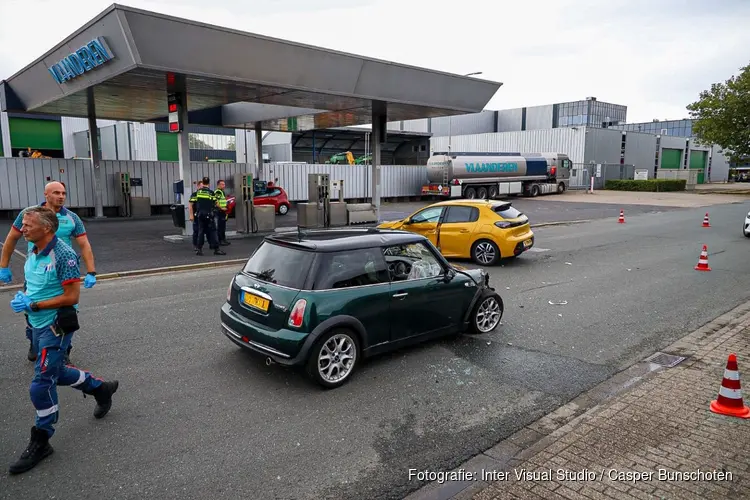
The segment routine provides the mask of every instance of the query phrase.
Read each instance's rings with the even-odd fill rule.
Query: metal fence
[[[594,189],[604,189],[607,180],[611,180],[634,179],[635,169],[635,165],[621,164],[596,164],[592,163],[586,164],[576,163],[572,167],[569,190],[587,190],[591,188],[591,181],[593,175],[594,183]]]
[[[65,182],[68,194],[68,205],[72,208],[93,208],[95,204],[95,193],[91,160],[10,158],[0,158],[0,211],[15,211],[42,202],[45,183],[53,180]],[[151,206],[164,206],[174,203],[173,183],[179,179],[179,167],[177,162],[107,160],[101,162],[100,167],[103,180],[102,199],[103,207],[117,207],[120,202],[120,173],[129,173],[131,180],[131,196],[141,198],[148,198]],[[306,201],[308,197],[308,173],[329,174],[332,182],[342,180],[345,199],[368,198],[372,195],[372,165],[353,165],[266,163],[260,170],[260,178],[264,180],[276,180],[286,190],[291,201]],[[419,196],[422,187],[427,181],[426,166],[382,165],[381,170],[381,198]],[[226,179],[231,193],[233,174],[256,171],[255,164],[235,163],[191,162],[191,178],[194,182],[204,176],[211,177],[212,183],[219,179]]]

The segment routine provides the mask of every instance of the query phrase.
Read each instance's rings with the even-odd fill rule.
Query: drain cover
[[[648,358],[643,361],[660,365],[665,367],[670,368],[675,366],[687,358],[680,356],[657,352]]]

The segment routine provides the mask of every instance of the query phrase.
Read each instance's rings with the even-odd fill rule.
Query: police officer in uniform
[[[203,255],[202,249],[206,236],[208,239],[209,247],[214,251],[214,255],[227,255],[219,247],[218,239],[216,235],[216,228],[214,222],[214,214],[217,204],[216,198],[212,190],[208,188],[211,180],[207,177],[203,177],[202,182],[203,186],[196,192],[195,196],[196,218],[198,222],[198,228],[197,255]]]
[[[217,188],[214,192],[217,202],[217,208],[215,218],[218,241],[221,246],[226,246],[231,244],[226,239],[226,224],[228,216],[227,209],[227,199],[224,190],[226,185],[224,180],[219,180],[217,183]]]
[[[192,243],[193,241],[194,250],[197,251],[198,249],[198,234],[199,230],[197,212],[197,204],[196,206],[197,199],[196,197],[197,191],[203,187],[203,183],[199,180],[197,183],[197,190],[191,193],[189,200],[190,219],[193,226]]]

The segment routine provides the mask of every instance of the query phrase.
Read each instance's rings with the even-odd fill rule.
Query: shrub
[[[623,180],[607,180],[605,183],[605,190],[653,192],[664,192],[685,191],[687,181],[683,179],[660,179],[638,180],[631,180],[627,179]]]

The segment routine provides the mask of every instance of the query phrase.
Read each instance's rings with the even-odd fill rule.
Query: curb
[[[219,267],[228,267],[233,265],[245,263],[248,258],[232,259],[209,262],[171,266],[156,268],[152,268],[97,274],[97,281],[131,277],[173,273]],[[0,292],[15,290],[19,290],[24,287],[21,283],[16,285],[8,285],[0,287]]]
[[[562,221],[533,224],[530,225],[531,229],[536,228],[554,226],[570,225],[586,223],[595,221],[592,219],[587,219],[585,220]]]
[[[691,367],[695,360],[691,359],[699,349],[698,343],[704,343],[750,321],[750,301],[741,304],[682,337],[660,351],[616,373],[611,377],[579,395],[564,405],[515,432],[495,445],[467,460],[450,471],[457,477],[462,477],[462,473],[473,472],[475,477],[482,477],[481,471],[507,472],[542,451],[579,425],[594,416],[601,406],[620,394],[644,383],[660,372],[671,369],[649,361],[657,355],[664,353],[678,355],[685,358],[679,366]],[[478,480],[447,481],[442,484],[434,481],[428,483],[404,497],[403,500],[468,500],[491,485],[490,481]]]

